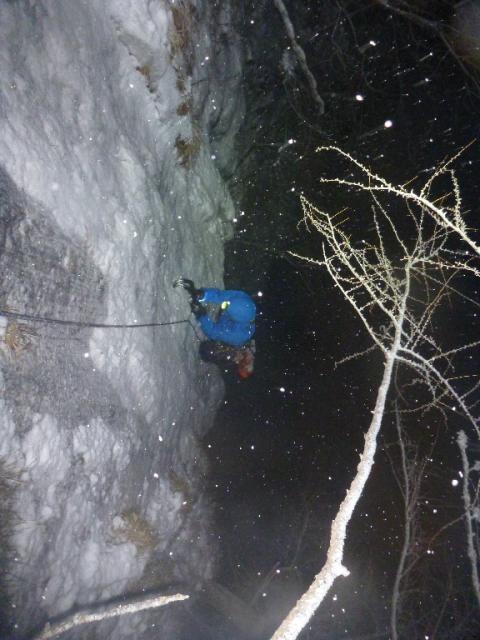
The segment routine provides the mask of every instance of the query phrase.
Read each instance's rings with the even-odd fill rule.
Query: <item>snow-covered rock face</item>
[[[58,318],[116,324],[182,320],[190,316],[185,294],[170,286],[177,275],[190,275],[200,284],[221,285],[224,241],[231,231],[234,207],[218,170],[233,162],[233,139],[243,113],[239,88],[241,55],[233,27],[230,2],[175,0],[69,0],[58,2],[33,0],[0,3],[0,230],[1,308]],[[209,507],[200,490],[206,470],[199,439],[209,426],[223,387],[215,371],[197,360],[197,339],[189,323],[155,328],[121,329],[81,329],[57,324],[3,323],[0,446],[1,473],[12,478],[14,510],[0,515],[14,526],[12,557],[8,568],[10,609],[19,637],[47,619],[67,610],[122,594],[181,582],[192,586],[211,575],[215,553],[209,542]],[[139,617],[131,616],[97,631],[103,637],[115,627],[115,637],[150,637]]]

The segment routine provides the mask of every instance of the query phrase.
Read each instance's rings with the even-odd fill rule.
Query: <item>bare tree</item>
[[[464,274],[479,274],[463,250],[459,252],[455,242],[459,237],[476,253],[480,254],[480,249],[471,238],[461,213],[460,189],[452,167],[453,159],[448,160],[437,169],[418,193],[401,186],[394,186],[338,148],[328,147],[319,151],[332,151],[349,162],[350,168],[359,172],[359,178],[324,178],[320,181],[367,193],[371,199],[372,227],[371,237],[359,236],[358,216],[343,211],[333,214],[322,211],[302,196],[303,220],[308,229],[318,233],[321,239],[320,257],[307,257],[292,253],[298,258],[327,270],[336,288],[351,306],[370,337],[372,344],[383,355],[383,374],[379,384],[371,421],[365,435],[365,443],[355,475],[332,523],[326,561],[313,582],[273,635],[272,640],[294,640],[311,618],[337,577],[350,575],[343,562],[347,528],[371,472],[395,364],[406,365],[413,373],[412,393],[416,385],[424,385],[430,394],[428,403],[444,411],[455,410],[462,413],[479,436],[480,430],[469,404],[469,394],[456,389],[455,358],[469,349],[477,347],[479,343],[441,345],[434,331],[433,319],[445,300],[456,294],[465,297],[456,287],[455,277],[460,272]],[[451,194],[437,201],[433,193],[436,179],[446,175],[452,184]],[[402,211],[393,213],[400,203]]]
[[[400,453],[399,470],[397,470],[395,463],[388,449],[386,449],[392,471],[402,496],[403,510],[403,540],[392,590],[390,624],[392,640],[398,640],[400,621],[403,612],[404,598],[409,576],[419,559],[418,547],[420,535],[419,514],[421,501],[422,483],[427,462],[432,454],[431,449],[427,455],[421,456],[419,446],[408,437],[402,424],[402,419],[398,399],[397,397],[394,402],[394,417],[397,436],[397,445]]]

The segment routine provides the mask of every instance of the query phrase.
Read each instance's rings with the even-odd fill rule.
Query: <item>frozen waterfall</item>
[[[231,234],[235,208],[220,173],[233,160],[233,139],[243,115],[240,79],[242,56],[229,1],[149,0],[28,0],[0,3],[0,227],[1,309],[89,322],[130,323],[182,320],[190,315],[184,294],[170,286],[176,275],[186,275],[211,285],[222,283],[223,243]],[[0,470],[3,480],[2,543],[10,545],[2,561],[3,622],[15,624],[14,637],[22,638],[51,618],[75,608],[126,594],[162,589],[179,582],[192,588],[212,575],[216,552],[210,528],[210,506],[201,489],[207,468],[199,439],[209,428],[223,388],[216,370],[198,360],[196,336],[188,323],[156,328],[107,330],[36,324],[2,320]],[[150,630],[160,613],[130,616],[78,631],[78,637],[158,637]],[[174,614],[161,614],[163,638]]]

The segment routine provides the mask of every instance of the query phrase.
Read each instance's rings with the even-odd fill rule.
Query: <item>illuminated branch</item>
[[[189,595],[177,594],[173,595],[162,595],[126,603],[106,605],[100,611],[98,608],[86,609],[68,616],[56,623],[47,623],[42,631],[31,640],[48,640],[56,637],[68,631],[73,628],[81,625],[127,614],[139,612],[146,609],[157,608],[178,601],[188,599]]]
[[[383,378],[378,390],[376,402],[372,420],[365,436],[365,445],[357,468],[357,472],[331,526],[330,542],[326,561],[322,569],[313,582],[284,620],[270,640],[295,640],[322,602],[336,578],[340,576],[349,576],[349,571],[343,564],[344,547],[347,526],[351,519],[354,510],[362,494],[372,468],[377,445],[377,436],[380,429],[384,412],[386,399],[391,380],[396,349],[400,339],[400,327],[396,334],[394,343],[391,350],[386,356]]]
[[[467,145],[437,169],[422,190],[418,193],[407,190],[401,186],[395,186],[373,172],[346,152],[335,146],[327,146],[319,147],[316,151],[334,151],[355,165],[366,176],[366,182],[351,181],[339,178],[320,178],[320,182],[327,183],[334,183],[346,186],[350,186],[360,190],[372,193],[376,191],[389,193],[420,206],[427,213],[434,218],[436,222],[447,230],[455,232],[480,256],[480,246],[470,237],[467,227],[460,214],[461,201],[456,180],[454,180],[454,187],[455,203],[454,207],[439,207],[426,197],[434,179],[447,172],[451,179],[455,175],[449,168],[450,164],[471,145]]]

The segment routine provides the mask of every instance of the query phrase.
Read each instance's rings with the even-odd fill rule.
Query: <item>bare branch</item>
[[[372,420],[369,428],[365,436],[365,445],[357,468],[357,472],[331,526],[330,541],[326,563],[309,588],[293,608],[277,630],[270,640],[295,640],[313,615],[325,597],[336,578],[340,576],[349,576],[349,570],[343,566],[343,557],[347,526],[352,516],[354,510],[362,494],[372,468],[377,445],[377,436],[381,426],[387,393],[390,385],[395,357],[395,345],[386,358],[383,378],[378,390],[377,398]],[[396,343],[400,340],[398,331]]]
[[[314,100],[318,106],[319,115],[323,115],[325,111],[325,105],[323,100],[319,94],[317,88],[317,83],[315,78],[309,68],[304,50],[298,43],[294,28],[283,0],[273,0],[275,5],[281,16],[292,47],[296,55],[300,65],[307,79]]]
[[[181,601],[189,598],[189,595],[178,594],[173,595],[162,595],[149,598],[145,600],[110,605],[105,607],[100,611],[93,609],[86,609],[68,616],[62,620],[53,624],[47,623],[42,631],[37,635],[32,638],[32,640],[48,640],[64,633],[75,627],[85,624],[123,615],[139,612],[148,609],[161,607],[176,601]]]
[[[401,186],[395,186],[373,172],[346,152],[335,146],[321,146],[316,151],[333,151],[357,166],[368,179],[367,183],[358,182],[339,178],[320,178],[320,182],[339,184],[370,192],[375,191],[383,191],[400,197],[405,200],[410,201],[422,207],[440,224],[445,228],[456,233],[480,256],[480,246],[470,236],[467,228],[459,212],[459,201],[453,207],[454,215],[451,221],[447,208],[438,206],[428,199],[424,187],[418,194],[412,190],[408,191]],[[427,183],[429,189],[433,179],[446,172],[448,166],[471,145],[467,145],[439,168]],[[459,194],[458,187],[454,189],[456,198]]]

